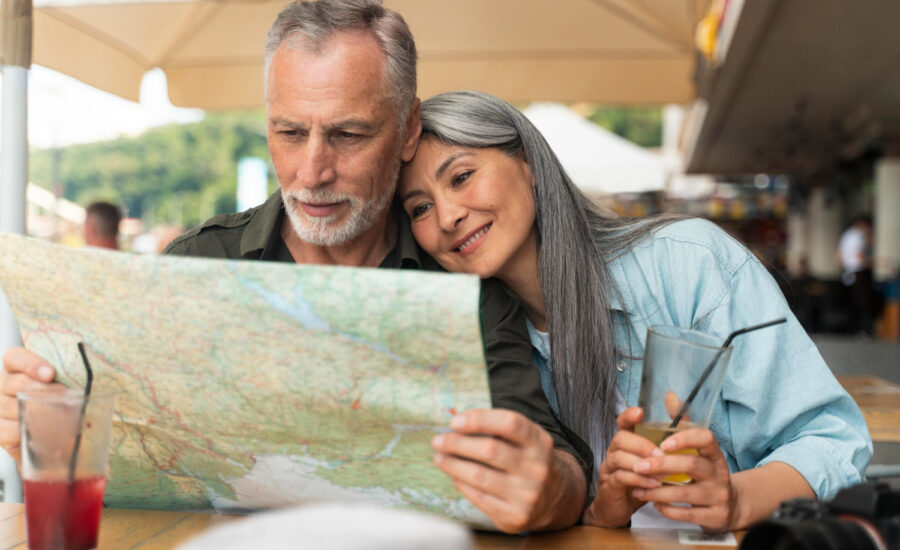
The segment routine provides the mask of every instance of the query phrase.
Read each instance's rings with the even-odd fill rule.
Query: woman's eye
[[[425,214],[429,209],[431,205],[425,204],[421,204],[412,208],[410,215],[412,219],[418,218]]]
[[[452,185],[456,186],[461,184],[465,182],[469,178],[472,173],[471,171],[467,171],[459,174],[453,177],[451,181]]]

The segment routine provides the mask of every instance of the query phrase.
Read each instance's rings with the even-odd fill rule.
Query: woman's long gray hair
[[[608,268],[608,262],[655,229],[680,217],[662,216],[640,219],[624,219],[603,212],[573,184],[542,135],[521,112],[498,98],[478,92],[457,91],[436,95],[420,105],[424,139],[431,135],[450,145],[474,148],[496,148],[511,156],[523,154],[531,170],[536,212],[539,277],[550,335],[552,372],[562,421],[589,443],[594,450],[605,449],[614,431],[616,416],[616,354],[614,320],[610,306],[621,294]],[[600,400],[599,413],[591,414],[594,402]]]

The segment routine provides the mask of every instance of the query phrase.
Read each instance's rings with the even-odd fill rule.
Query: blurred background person
[[[873,226],[870,216],[857,216],[840,237],[838,254],[843,272],[841,282],[850,289],[851,326],[855,331],[870,335],[874,333],[874,322],[878,312],[878,300],[873,284],[872,259],[873,241]]]
[[[84,238],[86,246],[119,250],[118,244],[119,226],[122,219],[122,213],[120,208],[112,203],[99,201],[92,203],[87,207],[84,225]]]

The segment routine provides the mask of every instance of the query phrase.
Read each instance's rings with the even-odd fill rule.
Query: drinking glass
[[[109,443],[114,405],[114,394],[93,394],[86,398],[82,391],[62,389],[27,391],[18,394],[22,448],[22,473],[28,550],[87,550],[96,548],[107,472]],[[77,459],[72,460],[77,446]]]
[[[644,356],[639,405],[644,411],[643,421],[635,427],[635,433],[648,439],[658,446],[665,439],[676,432],[694,428],[708,428],[724,379],[732,348],[727,348],[716,358],[722,342],[720,338],[698,331],[670,326],[654,326],[649,329]],[[676,427],[671,426],[673,419],[677,416],[706,369],[715,359],[716,363],[708,377],[701,384]],[[673,484],[686,484],[692,481],[687,474],[674,474],[666,477],[662,482]],[[677,450],[675,454],[697,454],[697,449]]]

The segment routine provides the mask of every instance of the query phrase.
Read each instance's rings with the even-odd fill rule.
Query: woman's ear
[[[537,184],[532,177],[532,171],[529,163],[525,154],[524,147],[516,156],[521,163],[524,175],[530,183],[533,188]]]

